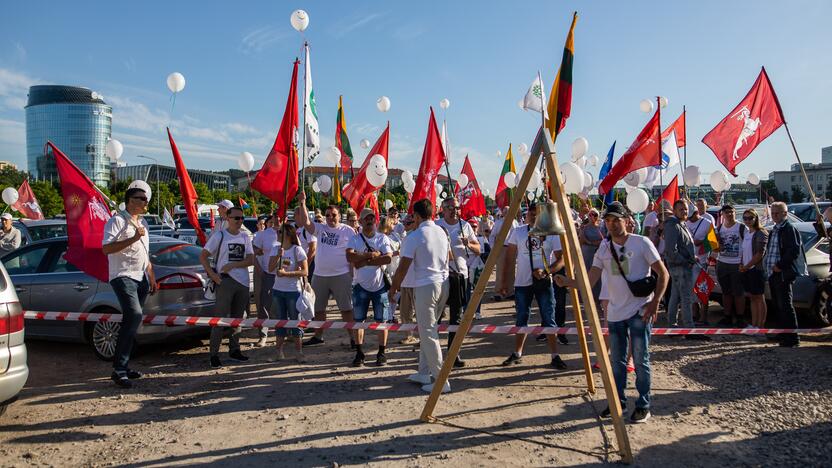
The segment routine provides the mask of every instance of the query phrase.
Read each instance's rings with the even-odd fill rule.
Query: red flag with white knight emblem
[[[786,122],[776,95],[764,67],[752,88],[741,102],[701,140],[714,152],[718,159],[732,175],[737,176],[735,169],[738,164],[748,157],[757,146],[772,133]]]
[[[457,183],[455,191],[460,204],[462,219],[468,220],[476,216],[481,216],[486,214],[485,200],[469,160],[468,154],[466,156],[461,174],[465,174],[468,180],[467,186],[462,187]]]
[[[705,269],[699,271],[700,272],[694,284],[693,291],[696,295],[702,304],[708,304],[711,291],[713,290],[715,283]]]
[[[27,218],[34,220],[43,220],[44,216],[36,198],[27,180],[24,180],[18,191],[19,196],[18,201],[11,205],[11,208],[19,212]]]

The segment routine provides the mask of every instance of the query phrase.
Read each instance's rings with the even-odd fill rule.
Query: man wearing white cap
[[[0,229],[0,257],[19,248],[21,244],[21,234],[19,230],[12,225],[12,217],[10,213],[5,213],[0,217],[2,220],[2,229]]]

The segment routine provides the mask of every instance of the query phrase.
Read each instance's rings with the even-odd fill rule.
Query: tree
[[[63,200],[60,193],[50,181],[33,181],[30,185],[45,217],[51,217],[64,212]]]
[[[805,202],[806,196],[801,187],[794,185],[796,186],[792,186],[791,199],[791,203],[796,203]]]
[[[199,182],[193,185],[196,192],[198,198],[201,203],[208,204],[212,203],[215,201],[212,197],[211,191],[206,183],[202,182]]]

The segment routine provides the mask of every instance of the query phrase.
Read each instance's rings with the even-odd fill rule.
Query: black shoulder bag
[[[617,265],[622,276],[626,281],[631,292],[636,297],[647,297],[655,291],[657,283],[657,274],[650,268],[651,275],[631,282],[625,275],[619,259],[616,250],[610,237],[608,236],[609,246],[613,258]]]
[[[542,278],[538,279],[534,275],[535,268],[533,262],[532,247],[531,236],[529,235],[527,239],[527,247],[529,259],[530,269],[532,277],[532,288],[534,293],[545,293],[552,289],[552,283],[551,274],[548,268],[548,263],[545,254],[544,246],[542,239],[540,248],[541,252],[542,261],[546,275]]]

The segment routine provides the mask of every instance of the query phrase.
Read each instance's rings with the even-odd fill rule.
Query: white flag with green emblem
[[[305,144],[307,153],[307,163],[310,165],[320,152],[320,141],[319,128],[316,103],[314,89],[312,83],[309,47],[306,45],[305,76],[305,90],[304,113],[304,119],[306,127],[306,140]]]
[[[546,119],[548,119],[548,115],[546,109],[545,94],[542,81],[538,75],[534,80],[530,86],[522,102],[522,108],[525,110],[530,110],[538,113],[543,112]]]

